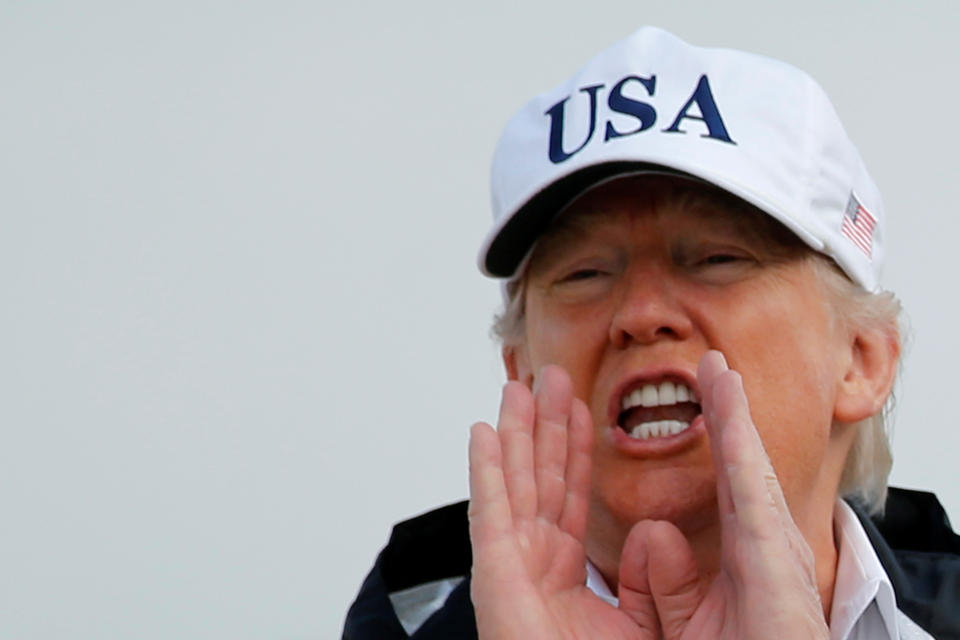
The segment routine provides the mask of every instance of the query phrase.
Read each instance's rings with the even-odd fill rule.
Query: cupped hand
[[[627,614],[599,598],[585,586],[586,560],[584,541],[588,513],[592,432],[590,414],[582,401],[573,398],[569,377],[560,367],[548,366],[540,372],[536,396],[522,383],[512,382],[505,385],[497,432],[484,422],[473,425],[470,447],[470,531],[473,553],[471,592],[480,639],[527,640],[572,638],[650,638]]]

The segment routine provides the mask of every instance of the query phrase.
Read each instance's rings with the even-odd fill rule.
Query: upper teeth
[[[672,405],[683,402],[696,401],[694,392],[682,383],[677,383],[666,381],[658,385],[646,384],[625,395],[622,401],[622,409],[627,410],[638,406],[651,407]]]

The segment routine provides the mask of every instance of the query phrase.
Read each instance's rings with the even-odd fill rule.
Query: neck
[[[835,505],[831,504],[827,513],[815,513],[810,520],[816,526],[806,526],[798,520],[797,524],[813,553],[815,560],[816,578],[825,618],[829,623],[838,561],[838,542],[833,524],[833,510]]]

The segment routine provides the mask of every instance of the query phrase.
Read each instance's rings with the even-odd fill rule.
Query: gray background
[[[345,611],[394,521],[466,495],[466,433],[470,422],[495,417],[502,368],[487,329],[499,292],[474,269],[474,253],[488,223],[487,165],[500,126],[524,100],[562,80],[597,51],[644,23],[658,24],[697,44],[738,47],[771,55],[804,67],[825,84],[886,197],[891,238],[886,284],[900,294],[910,313],[915,338],[906,363],[896,438],[895,483],[938,490],[955,519],[960,517],[955,457],[960,440],[952,362],[960,355],[956,325],[957,168],[957,33],[960,15],[956,2],[501,2],[475,3],[3,2],[0,11],[0,638],[335,638]]]

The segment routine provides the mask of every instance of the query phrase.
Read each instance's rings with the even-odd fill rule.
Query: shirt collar
[[[834,527],[838,548],[838,558],[830,618],[831,640],[839,640],[849,637],[854,627],[871,603],[875,601],[889,638],[899,638],[897,610],[893,587],[864,530],[851,507],[842,500],[838,500],[834,512]]]
[[[587,573],[586,586],[598,596],[613,606],[618,606],[618,598],[612,593],[600,572],[588,558],[587,560]]]

